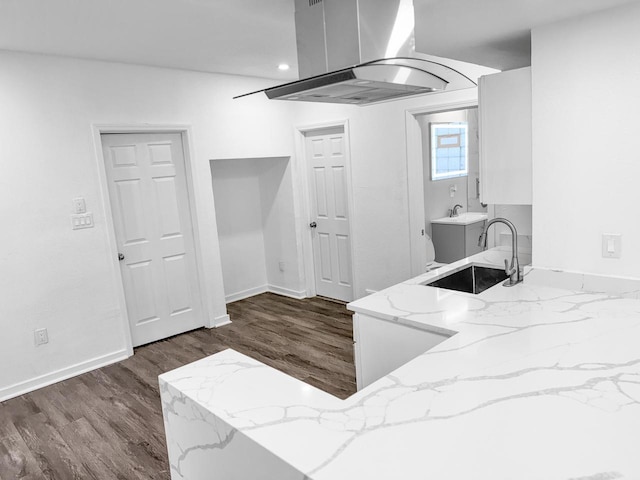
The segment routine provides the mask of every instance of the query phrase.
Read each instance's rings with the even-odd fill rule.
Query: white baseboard
[[[269,291],[269,286],[265,284],[261,286],[255,287],[238,292],[227,295],[225,295],[225,299],[226,303],[230,303],[247,298]]]
[[[10,399],[76,376],[123,360],[130,356],[126,349],[115,352],[98,357],[61,369],[21,382],[0,389],[0,402]]]
[[[298,299],[308,298],[306,290],[297,291],[275,285],[267,284],[231,294],[225,296],[226,303],[230,303],[264,293],[269,292],[288,297]],[[216,319],[216,326],[219,326]]]
[[[292,298],[299,299],[307,298],[307,294],[306,290],[297,291],[274,285],[268,285],[267,287],[269,292],[285,296]]]
[[[370,295],[377,292],[376,290],[369,289],[365,289],[365,293],[368,295]]]
[[[228,314],[224,314],[214,318],[213,325],[209,328],[216,328],[224,326],[232,323]]]

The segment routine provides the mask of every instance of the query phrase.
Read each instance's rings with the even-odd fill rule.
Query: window
[[[449,123],[430,123],[431,141],[431,181],[457,177],[468,175],[468,158],[467,149],[468,145],[467,122],[453,122]]]

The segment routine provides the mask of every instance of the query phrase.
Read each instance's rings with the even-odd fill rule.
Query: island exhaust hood
[[[263,92],[271,99],[364,105],[413,95],[475,87],[475,82],[455,69],[441,62],[436,57],[415,53],[413,0],[295,0],[295,18],[299,76],[304,79],[242,95],[236,98]]]

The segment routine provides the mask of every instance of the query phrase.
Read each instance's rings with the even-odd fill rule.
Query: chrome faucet
[[[488,222],[479,238],[478,245],[486,249],[487,245],[487,233],[490,226],[495,223],[502,223],[508,226],[511,231],[512,239],[512,255],[511,264],[509,267],[507,259],[504,260],[505,266],[505,272],[510,278],[503,283],[504,286],[513,286],[523,281],[520,269],[518,257],[517,236],[517,232],[515,227],[512,222],[504,218],[494,218]]]
[[[450,211],[450,217],[457,217],[458,215],[458,210],[459,208],[463,208],[463,206],[459,204],[456,204]]]

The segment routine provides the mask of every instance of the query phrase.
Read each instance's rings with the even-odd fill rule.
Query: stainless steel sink
[[[444,276],[431,281],[425,284],[425,286],[430,286],[470,293],[478,294],[508,278],[508,276],[503,269],[487,267],[476,265],[469,265],[463,269],[452,272]]]

